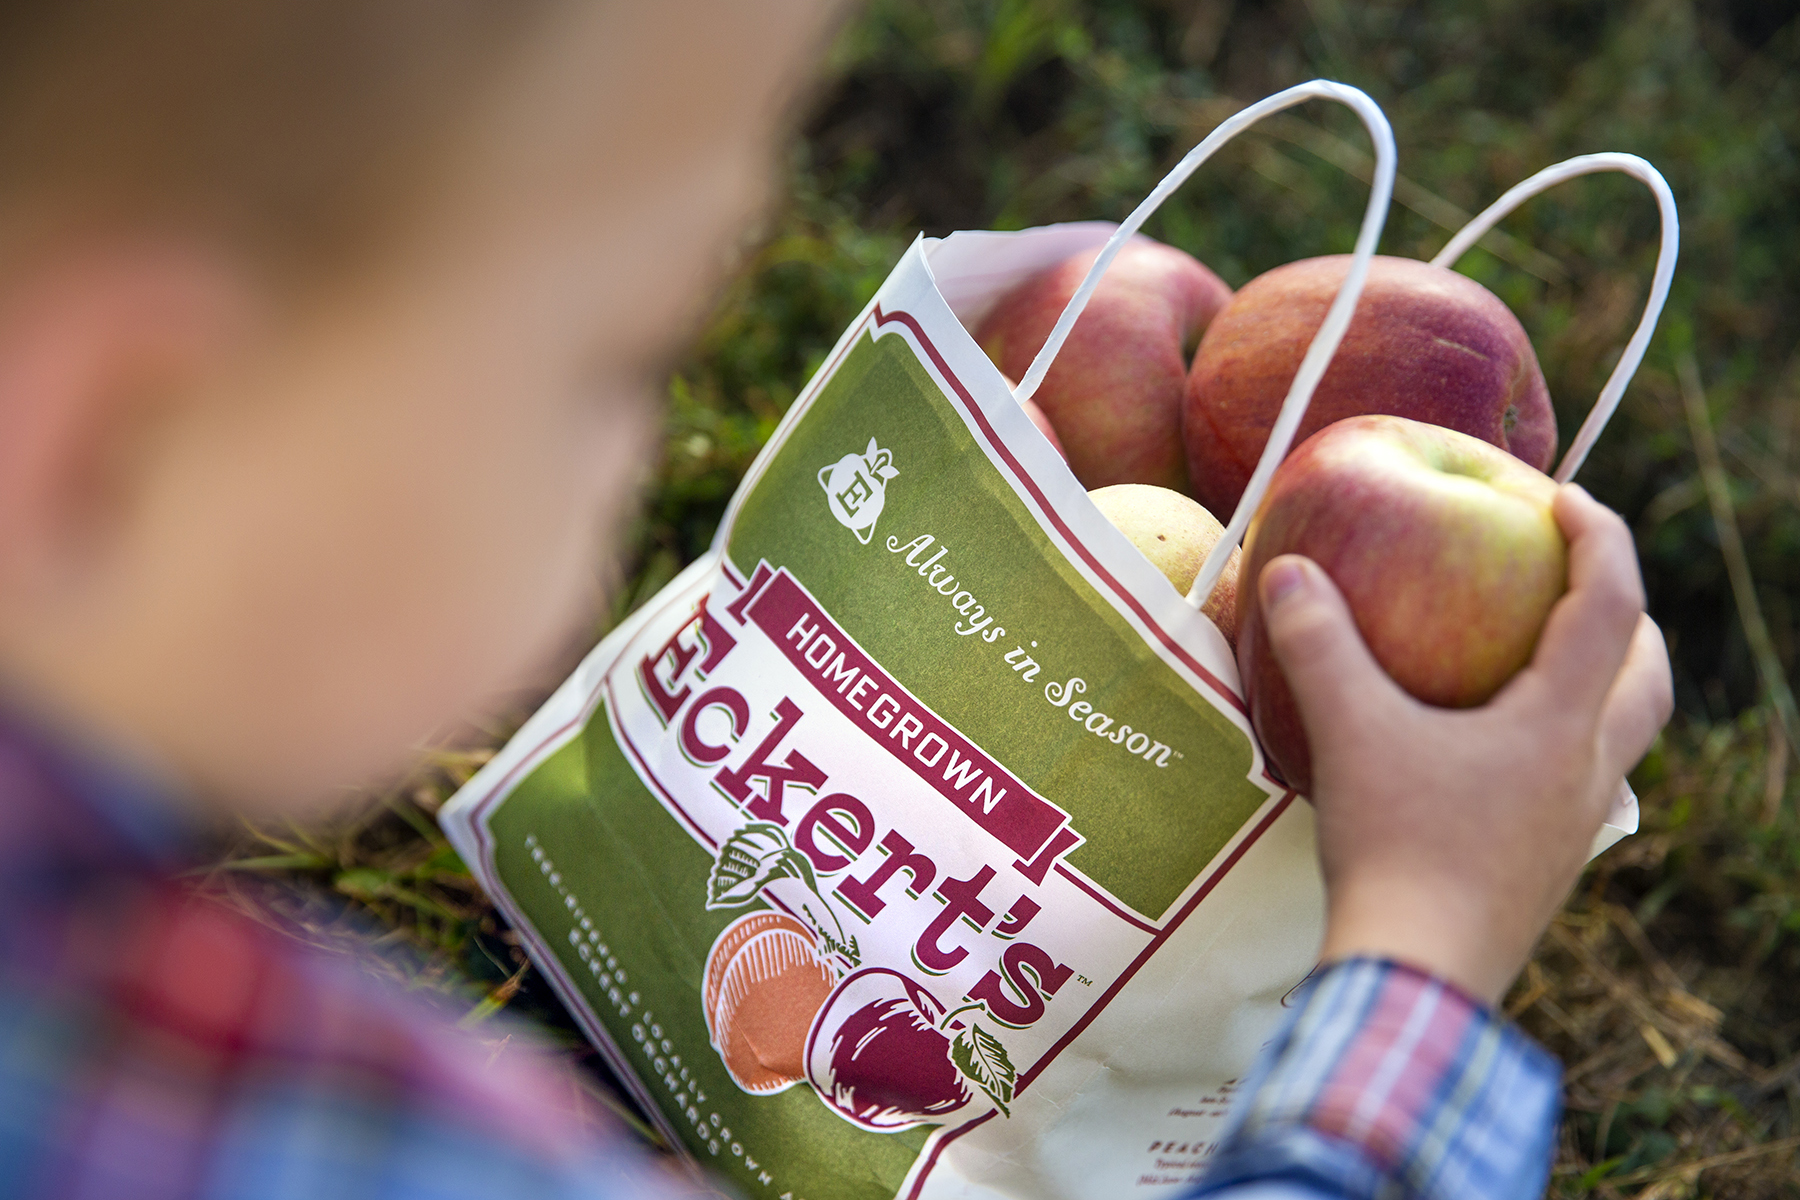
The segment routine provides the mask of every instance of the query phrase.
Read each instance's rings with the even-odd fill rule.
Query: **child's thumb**
[[[1370,653],[1337,586],[1315,562],[1297,555],[1277,556],[1264,567],[1258,582],[1263,618],[1272,649],[1296,701],[1315,751],[1324,732],[1397,688]]]

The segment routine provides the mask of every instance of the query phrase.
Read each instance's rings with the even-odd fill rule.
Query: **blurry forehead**
[[[833,0],[765,0],[755,3],[714,0],[662,0],[577,7],[526,55],[475,137],[482,177],[499,185],[524,178],[593,198],[595,183],[620,196],[648,177],[684,169],[696,154],[767,152],[768,136],[822,50],[822,34],[838,4]]]
[[[526,312],[545,356],[583,343],[592,369],[614,375],[653,372],[685,338],[717,278],[726,248],[766,189],[776,131],[817,57],[835,3],[807,0],[737,3],[673,2],[577,7],[530,45],[458,137],[432,198],[383,258],[404,295],[441,307],[460,294],[476,305],[502,304],[516,321]]]

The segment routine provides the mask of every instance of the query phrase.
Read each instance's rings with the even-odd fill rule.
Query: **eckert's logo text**
[[[703,684],[751,630],[775,643],[838,709],[941,798],[1019,857],[1011,865],[1033,888],[1042,884],[1052,864],[1081,841],[1062,811],[1032,791],[893,680],[840,630],[791,576],[763,565],[735,601],[719,610],[703,598],[693,619],[639,661],[635,672],[639,685],[688,761],[711,772],[711,782],[752,820],[778,826],[821,876],[843,872],[876,843],[877,824],[871,808],[803,753],[807,711],[791,694],[774,706],[775,727],[740,755],[727,738],[711,741],[700,720],[708,710],[725,713],[734,739],[750,729],[753,705],[736,687]],[[884,857],[861,878],[847,874],[830,894],[871,923],[893,902],[932,903],[936,913],[912,946],[913,961],[931,975],[949,972],[971,953],[952,932],[962,925],[993,934],[1008,942],[996,965],[967,993],[1001,1023],[1021,1028],[1035,1023],[1073,970],[1021,936],[1042,908],[1026,888],[1011,896],[995,865],[983,865],[966,879],[941,878],[937,862],[924,850],[936,832],[927,818],[912,837],[892,827],[878,841]],[[789,804],[790,796],[804,796],[805,810]]]

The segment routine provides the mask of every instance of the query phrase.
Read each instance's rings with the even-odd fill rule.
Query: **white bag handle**
[[[1567,483],[1578,470],[1621,401],[1624,392],[1644,356],[1669,292],[1679,248],[1679,220],[1673,196],[1663,176],[1646,159],[1627,153],[1598,153],[1575,157],[1542,170],[1512,188],[1470,222],[1431,260],[1431,265],[1450,268],[1475,242],[1525,201],[1566,180],[1593,173],[1620,172],[1642,181],[1657,199],[1661,225],[1661,244],[1650,291],[1640,323],[1553,476],[1558,483]]]
[[[1662,175],[1647,161],[1633,154],[1609,152],[1578,156],[1544,169],[1513,187],[1459,231],[1431,261],[1431,265],[1449,268],[1496,224],[1530,198],[1566,180],[1588,174],[1616,171],[1640,180],[1649,188],[1658,203],[1661,232],[1659,255],[1642,318],[1613,371],[1553,475],[1558,483],[1568,483],[1582,464],[1621,401],[1624,392],[1646,352],[1669,291],[1679,249],[1679,219],[1671,191]],[[1621,780],[1605,823],[1596,834],[1589,853],[1590,860],[1620,838],[1638,829],[1637,799],[1627,780]]]
[[[1388,213],[1395,176],[1397,152],[1391,128],[1379,106],[1361,90],[1328,80],[1314,80],[1282,91],[1244,109],[1224,121],[1182,159],[1109,238],[1014,392],[1019,401],[1032,397],[1102,277],[1121,248],[1153,212],[1218,149],[1262,118],[1313,98],[1331,99],[1354,110],[1369,130],[1377,154],[1374,178],[1350,268],[1326,317],[1307,350],[1249,484],[1223,535],[1206,559],[1186,599],[1198,608],[1211,592],[1266,489],[1268,481],[1289,448],[1308,403],[1351,319]]]

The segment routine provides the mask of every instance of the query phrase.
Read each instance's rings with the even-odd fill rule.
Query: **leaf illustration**
[[[803,878],[814,889],[811,866],[792,846],[780,827],[771,823],[751,823],[734,832],[721,846],[708,878],[707,909],[739,907],[751,902],[766,884],[776,879],[791,877]]]
[[[811,862],[792,845],[784,831],[776,824],[754,822],[737,829],[721,846],[709,875],[706,908],[711,909],[741,907],[753,901],[767,884],[783,878],[795,878],[813,893],[825,917],[829,918],[829,928],[811,908],[803,903],[801,911],[818,936],[822,953],[841,955],[854,967],[860,964],[860,952],[854,935],[846,939],[841,921],[820,890]]]
[[[991,1097],[1004,1116],[1010,1117],[1008,1105],[1013,1098],[1017,1075],[1002,1042],[971,1020],[966,1027],[956,1033],[952,1041],[950,1054],[952,1062],[962,1073]]]

